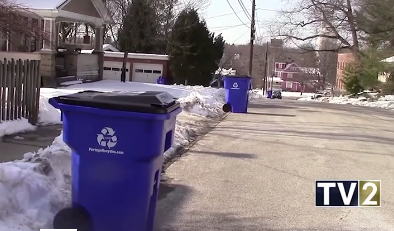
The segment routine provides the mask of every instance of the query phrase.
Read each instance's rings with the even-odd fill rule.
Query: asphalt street
[[[182,157],[167,169],[156,214],[156,231],[251,230],[352,230],[356,231],[368,230],[379,231],[394,230],[394,111],[354,106],[284,100],[265,100],[260,103],[251,105],[248,114],[231,114],[195,145]],[[327,208],[315,207],[315,179],[346,179],[367,180],[376,179],[382,181],[382,206],[365,208],[355,207],[331,207]]]

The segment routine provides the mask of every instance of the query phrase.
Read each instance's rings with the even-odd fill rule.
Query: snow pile
[[[225,102],[225,93],[224,89],[208,88],[203,87],[199,86],[192,87],[188,86],[184,87],[185,91],[181,96],[178,101],[180,102],[182,109],[186,112],[193,114],[199,115],[205,117],[214,118],[221,117],[224,113],[222,107]]]
[[[305,101],[324,102],[335,104],[342,104],[362,106],[379,108],[386,109],[390,109],[394,110],[394,95],[387,95],[385,96],[379,97],[378,99],[370,98],[368,98],[361,96],[357,98],[353,98],[348,96],[336,97],[322,97],[317,99],[305,98],[301,98],[297,100]]]
[[[51,228],[53,218],[55,213],[61,209],[70,205],[70,199],[71,195],[70,188],[70,167],[70,149],[63,143],[61,135],[54,140],[53,145],[45,149],[41,149],[36,153],[29,153],[25,154],[24,159],[19,161],[4,163],[0,163],[0,193],[2,196],[0,199],[0,230],[15,231],[35,231],[44,228]]]
[[[62,140],[62,135],[54,140],[52,146],[40,150],[35,153],[26,153],[23,160],[5,163],[0,163],[0,207],[0,230],[15,231],[34,231],[45,228],[51,228],[53,217],[59,210],[70,205],[70,180],[71,172],[70,149]],[[195,136],[199,134],[202,129],[206,129],[209,122],[220,118],[225,114],[222,110],[226,93],[222,89],[182,86],[172,86],[138,83],[122,83],[114,81],[103,81],[94,83],[74,85],[63,89],[41,89],[39,120],[41,124],[60,124],[60,111],[48,104],[48,99],[55,96],[74,93],[83,90],[112,91],[166,91],[179,99],[183,112],[178,115],[173,147],[165,153],[166,159],[172,156],[178,148],[188,146]],[[17,123],[26,128],[34,128],[25,121]],[[1,131],[12,132],[4,122],[1,126],[6,126]]]
[[[37,128],[36,127],[30,124],[27,119],[23,118],[19,120],[9,121],[0,121],[0,138],[4,136],[4,135],[8,135],[22,132],[33,131]]]
[[[265,95],[263,90],[257,89],[253,89],[255,90],[250,90],[249,93],[249,102],[257,101],[262,99],[266,99],[267,97],[267,95]]]

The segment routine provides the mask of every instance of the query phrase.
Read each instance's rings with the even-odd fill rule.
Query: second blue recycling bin
[[[272,98],[272,90],[267,90],[267,98]]]
[[[164,86],[166,79],[164,76],[160,76],[157,80],[157,84],[163,84]]]
[[[248,102],[249,94],[249,90],[251,86],[251,77],[247,76],[225,76],[223,79],[224,83],[224,87],[226,92],[226,106],[234,113],[247,113]]]
[[[61,109],[63,117],[63,139],[70,147],[72,151],[72,180],[72,208],[67,208],[59,212],[54,218],[54,228],[61,229],[77,229],[81,231],[152,231],[153,227],[164,152],[172,146],[175,129],[176,117],[181,111],[179,104],[169,93],[160,92],[126,93],[85,91],[79,93],[53,98],[48,102],[56,108]]]

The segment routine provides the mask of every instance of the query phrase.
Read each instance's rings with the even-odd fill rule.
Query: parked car
[[[328,91],[318,91],[310,98],[315,99],[316,99],[324,97],[330,97],[331,95],[332,94]]]
[[[271,99],[276,99],[274,98],[281,99],[282,99],[282,95],[280,90],[275,90],[272,92]]]

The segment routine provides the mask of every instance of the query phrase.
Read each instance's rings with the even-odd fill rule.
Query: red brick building
[[[355,59],[353,53],[349,52],[344,52],[346,53],[339,53],[338,56],[337,70],[336,83],[336,89],[341,90],[345,90],[345,88],[343,82],[342,82],[344,78],[344,70],[346,66],[355,61]]]

